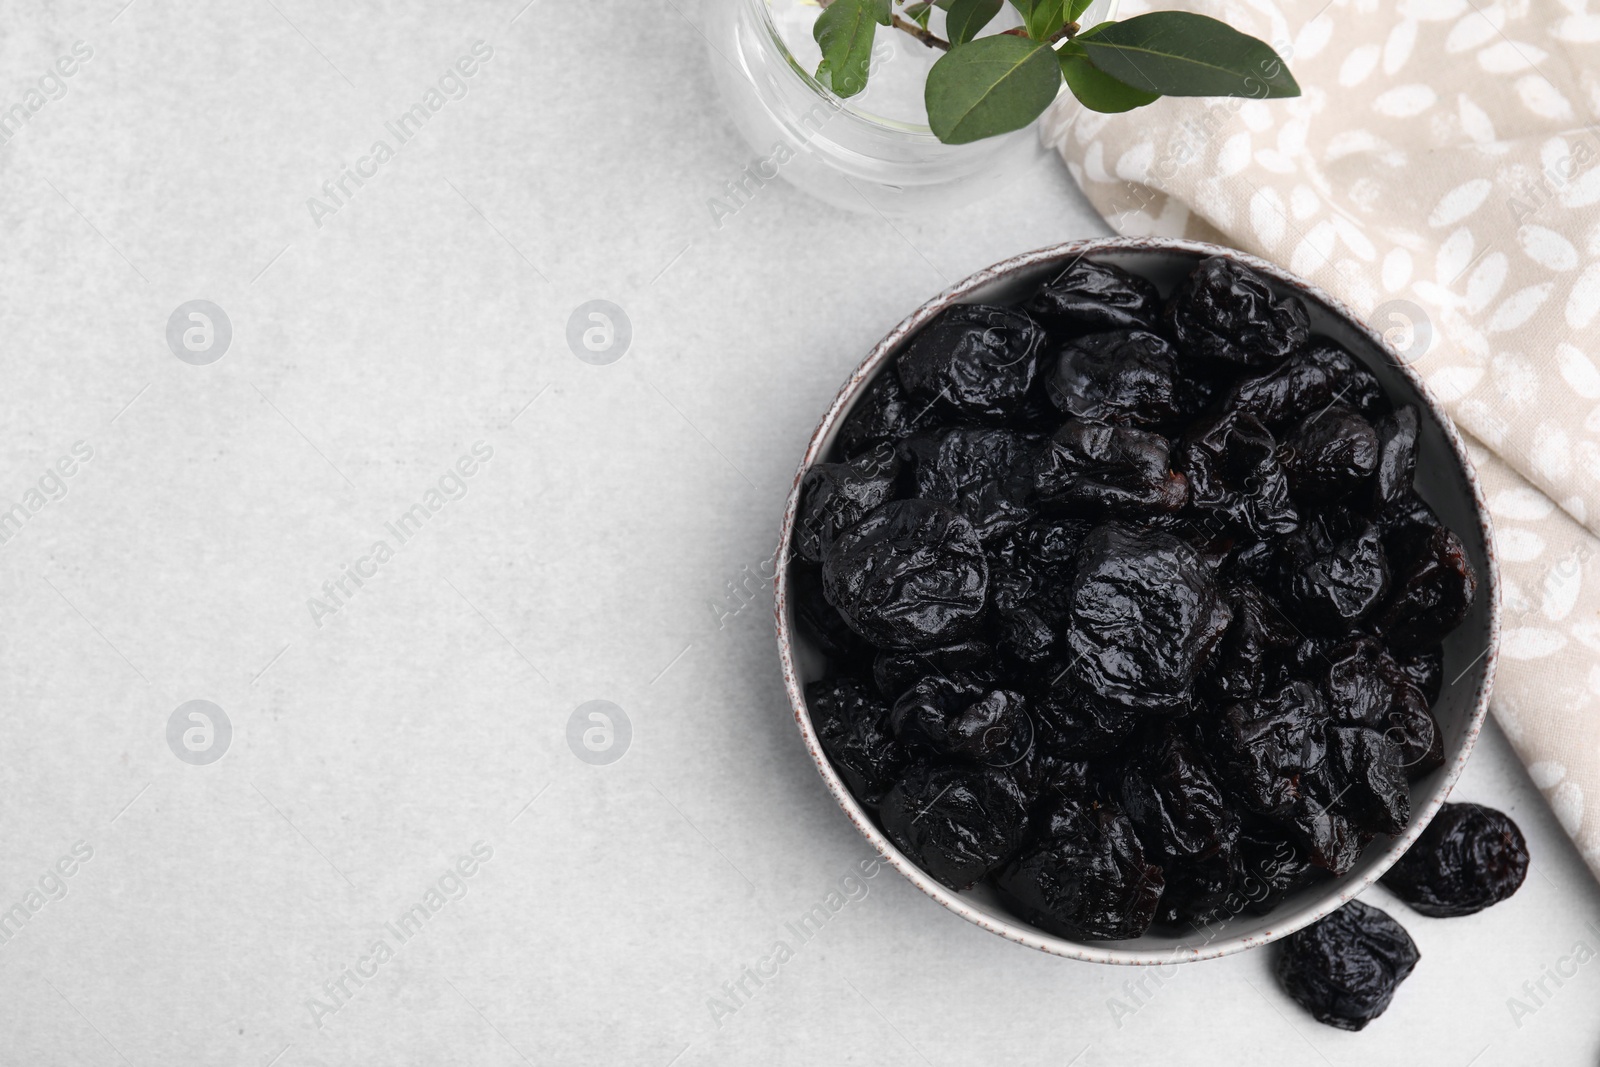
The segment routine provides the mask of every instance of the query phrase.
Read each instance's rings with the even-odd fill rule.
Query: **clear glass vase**
[[[879,28],[866,91],[846,100],[835,96],[812,76],[820,56],[809,30],[821,8],[812,0],[716,0],[708,30],[712,64],[727,108],[757,158],[730,192],[729,211],[738,210],[737,196],[779,176],[824,201],[849,210],[899,216],[943,210],[992,195],[1018,178],[1047,154],[1034,127],[965,145],[942,145],[927,125],[921,94],[927,71],[942,54],[897,28]],[[1079,21],[1086,28],[1109,18],[1117,0],[1096,0]],[[1021,23],[1014,9],[1008,4],[985,32],[996,32]],[[935,8],[930,29],[942,35],[943,11]]]

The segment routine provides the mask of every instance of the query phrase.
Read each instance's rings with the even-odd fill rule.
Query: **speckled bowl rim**
[[[1500,630],[1500,580],[1492,527],[1477,473],[1453,424],[1428,386],[1382,337],[1336,298],[1276,265],[1231,248],[1183,239],[1117,237],[1072,241],[1018,255],[977,272],[925,303],[894,327],[868,354],[839,392],[810,439],[789,493],[783,517],[774,583],[776,633],[783,678],[795,719],[818,771],[840,807],[885,860],[922,891],[962,918],[1016,943],[1054,955],[1095,963],[1151,965],[1219,958],[1270,943],[1308,925],[1338,909],[1372,885],[1416,840],[1445,801],[1469,759],[1485,720],[1498,658]],[[824,452],[824,444],[847,405],[911,336],[940,311],[980,288],[1021,273],[1082,256],[1133,252],[1229,256],[1322,306],[1385,353],[1411,386],[1448,443],[1470,490],[1485,549],[1487,573],[1481,576],[1480,595],[1488,595],[1487,647],[1477,664],[1477,689],[1470,721],[1437,789],[1415,809],[1409,826],[1361,876],[1345,876],[1331,883],[1328,894],[1287,913],[1268,931],[1218,938],[1201,945],[1129,950],[1112,943],[1081,943],[1053,936],[1019,920],[1007,921],[986,914],[924,872],[891,843],[848,790],[824,752],[809,715],[795,661],[788,597],[789,558],[802,477]]]

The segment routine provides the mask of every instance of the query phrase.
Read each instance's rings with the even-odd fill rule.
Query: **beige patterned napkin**
[[[1093,114],[1066,98],[1046,116],[1044,131],[1094,205],[1121,233],[1185,236],[1228,244],[1280,263],[1340,297],[1390,337],[1434,389],[1467,437],[1494,516],[1504,579],[1504,634],[1492,711],[1597,877],[1600,873],[1600,559],[1600,224],[1600,9],[1600,0],[1276,0],[1128,2],[1119,18],[1160,7],[1191,7],[1271,42],[1288,61],[1305,94],[1291,101],[1167,100],[1118,117]]]

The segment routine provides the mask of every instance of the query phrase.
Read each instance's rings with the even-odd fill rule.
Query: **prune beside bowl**
[[[1112,238],[1069,243],[1021,255],[981,271],[925,304],[892,330],[856,369],[810,439],[785,511],[775,583],[778,649],[793,713],[824,782],[863,835],[912,883],[967,920],[1033,949],[1090,962],[1148,964],[1211,958],[1270,943],[1332,914],[1378,879],[1423,833],[1462,770],[1484,720],[1498,652],[1499,585],[1486,506],[1461,439],[1419,377],[1342,304],[1280,268],[1229,249],[1179,239]]]

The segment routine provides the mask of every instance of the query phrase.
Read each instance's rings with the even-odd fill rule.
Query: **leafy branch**
[[[879,26],[897,29],[945,53],[930,69],[924,93],[930,127],[942,142],[959,145],[1029,126],[1055,98],[1063,81],[1084,106],[1106,114],[1129,111],[1165,96],[1244,97],[1266,99],[1300,96],[1300,89],[1284,62],[1269,45],[1212,18],[1188,12],[1161,11],[1081,29],[1078,22],[1092,0],[818,0],[824,9],[812,32],[823,54],[816,77],[839,97],[852,97],[866,88],[873,44]],[[1019,11],[1023,26],[979,37],[1007,1]],[[944,11],[945,38],[928,29],[934,8]]]

